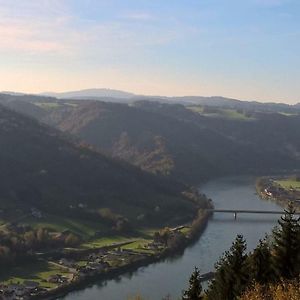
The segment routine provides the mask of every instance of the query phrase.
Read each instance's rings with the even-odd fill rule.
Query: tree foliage
[[[187,290],[183,292],[182,300],[199,300],[203,299],[202,294],[202,289],[200,277],[200,273],[197,267],[196,266],[193,272],[190,277],[189,282],[189,286]]]
[[[250,274],[250,279],[254,280],[260,284],[264,284],[271,281],[274,277],[274,271],[273,267],[271,249],[267,239],[266,237],[264,240],[260,240],[258,245],[254,250],[250,256],[249,254],[248,262]]]
[[[295,287],[299,287],[299,281],[295,286],[289,281],[299,279],[300,267],[300,219],[295,217],[295,210],[291,202],[283,215],[278,222],[278,227],[273,230],[272,236],[259,241],[259,243],[252,253],[246,254],[246,242],[241,234],[237,236],[230,249],[220,259],[216,266],[215,276],[208,289],[205,296],[207,300],[238,300],[243,293],[242,299],[268,299],[300,299],[285,290],[295,291]],[[277,295],[283,295],[281,298]]]
[[[295,210],[292,204],[290,203],[285,211],[285,213],[278,222],[279,226],[274,230],[273,261],[276,274],[279,277],[285,278],[289,279],[294,278],[299,275],[299,270],[300,262],[299,264],[300,246],[300,234],[299,219],[294,216]]]
[[[246,242],[242,235],[238,235],[232,245],[229,251],[227,251],[217,264],[215,277],[212,282],[208,290],[207,294],[208,300],[230,300],[235,299],[240,296],[243,291],[248,280],[247,261],[246,246]]]

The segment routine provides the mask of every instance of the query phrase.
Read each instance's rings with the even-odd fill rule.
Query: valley
[[[194,103],[186,105],[136,99],[127,103],[105,102],[97,100],[63,99],[39,96],[1,94],[0,98],[1,144],[0,155],[2,200],[0,210],[2,247],[0,259],[10,271],[1,275],[3,294],[15,293],[29,297],[51,297],[84,287],[86,283],[102,281],[166,258],[175,253],[179,253],[205,230],[209,218],[210,214],[205,211],[212,203],[197,186],[221,177],[270,174],[282,171],[291,172],[300,166],[299,132],[295,129],[300,123],[299,110],[276,105],[257,108],[257,103],[251,109],[248,102],[242,107],[240,101],[220,106]],[[172,238],[157,242],[158,232]],[[174,236],[175,228],[181,228]],[[213,193],[213,203],[217,196]],[[230,204],[224,203],[227,210]],[[32,267],[27,270],[29,263]]]
[[[300,68],[300,2],[296,0],[197,1],[79,0],[0,0],[0,300],[287,300],[300,300],[300,107],[299,90]]]
[[[287,169],[291,170],[299,168],[300,162],[300,155],[299,132],[300,118],[298,106],[293,106],[277,104],[265,104],[222,99],[222,101],[213,98],[210,103],[208,98],[202,105],[189,104],[188,99],[186,104],[171,104],[160,98],[141,100],[136,97],[134,102],[120,104],[95,100],[61,99],[37,97],[30,98],[5,95],[0,98],[0,103],[20,112],[24,113],[77,138],[98,150],[117,159],[124,160],[139,167],[148,172],[164,176],[190,184],[198,184],[211,178],[241,174],[256,174],[275,173]]]

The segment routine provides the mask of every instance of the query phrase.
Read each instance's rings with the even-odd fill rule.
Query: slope
[[[34,208],[52,214],[68,216],[80,216],[84,218],[99,218],[98,209],[108,208],[116,214],[120,215],[134,223],[154,224],[159,225],[175,220],[191,218],[195,212],[195,205],[181,194],[186,187],[182,185],[176,184],[165,178],[153,176],[125,163],[119,162],[94,151],[62,134],[58,131],[27,117],[0,106],[0,191],[0,204],[1,216],[7,219],[17,218],[27,214]],[[142,214],[144,219],[139,218]]]

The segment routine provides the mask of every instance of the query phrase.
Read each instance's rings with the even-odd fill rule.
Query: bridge
[[[207,209],[207,211],[214,213],[231,213],[233,214],[235,219],[237,218],[237,214],[269,214],[278,215],[282,215],[286,212],[282,211],[273,211],[267,210],[269,211],[263,210],[245,210],[227,209]],[[300,215],[300,212],[296,212],[295,215]]]

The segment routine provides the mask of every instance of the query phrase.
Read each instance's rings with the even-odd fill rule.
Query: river
[[[135,272],[122,275],[115,279],[94,284],[79,291],[75,291],[60,299],[69,300],[122,300],[138,294],[142,295],[144,299],[151,300],[158,300],[169,294],[174,299],[178,299],[187,284],[189,276],[193,270],[194,266],[198,266],[202,272],[212,271],[215,263],[223,252],[228,249],[237,234],[243,234],[247,241],[248,251],[254,248],[260,238],[270,231],[277,221],[279,215],[251,215],[241,214],[237,216],[237,220],[230,214],[215,213],[201,237],[196,243],[186,249],[182,255],[175,258],[169,259],[141,268]],[[213,200],[215,208],[234,209],[278,210],[278,206],[274,203],[261,200],[255,192],[255,178],[249,177],[243,177],[241,178],[228,178],[215,180],[201,186],[201,191]]]

